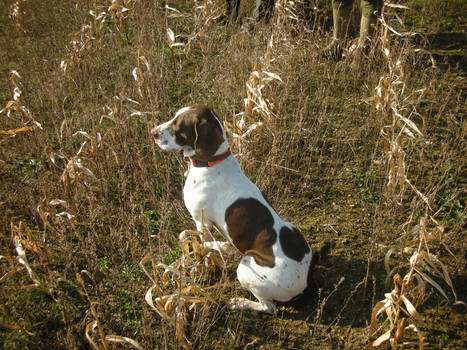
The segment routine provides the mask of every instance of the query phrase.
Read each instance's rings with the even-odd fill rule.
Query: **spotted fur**
[[[171,120],[153,128],[151,132],[158,146],[167,151],[184,151],[184,155],[208,162],[218,155],[227,154],[226,158],[212,166],[199,167],[191,166],[183,190],[185,204],[195,222],[197,229],[202,230],[202,223],[208,227],[215,226],[226,238],[227,242],[207,242],[206,247],[222,250],[230,243],[243,255],[237,269],[237,276],[242,286],[249,290],[259,301],[254,301],[243,298],[232,298],[229,303],[231,309],[250,309],[270,313],[276,313],[275,302],[287,302],[301,294],[308,285],[311,268],[312,252],[303,236],[292,224],[281,219],[254,184],[244,175],[237,160],[228,151],[225,131],[215,113],[206,106],[196,105],[180,109]]]

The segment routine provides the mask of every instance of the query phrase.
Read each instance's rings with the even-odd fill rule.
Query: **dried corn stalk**
[[[24,4],[27,0],[17,0],[10,6],[9,11],[9,17],[12,21],[16,29],[20,32],[26,32],[24,25],[25,12],[23,8]]]
[[[183,253],[181,257],[170,266],[178,269],[182,268],[189,267],[190,276],[194,276],[218,270],[225,272],[226,264],[223,256],[221,255],[219,250],[216,250],[205,248],[204,244],[207,240],[206,234],[202,232],[189,230],[184,230],[185,236],[180,243]]]
[[[392,29],[385,21],[385,3],[383,7],[381,19],[382,29],[381,37],[382,51],[388,70],[380,79],[374,95],[370,100],[374,103],[376,110],[385,124],[381,131],[383,150],[387,156],[388,164],[388,181],[387,186],[390,192],[401,198],[407,184],[423,202],[426,212],[418,224],[410,232],[413,236],[409,237],[412,244],[404,248],[402,252],[410,254],[410,258],[401,265],[390,269],[390,257],[396,251],[391,249],[387,252],[384,262],[389,281],[392,275],[394,287],[391,292],[385,294],[385,299],[380,301],[374,306],[369,329],[370,337],[380,334],[372,343],[373,346],[378,346],[386,342],[390,343],[392,348],[396,349],[402,343],[404,334],[408,329],[417,333],[419,338],[419,348],[424,349],[424,341],[423,336],[415,323],[423,324],[423,318],[416,309],[416,306],[424,302],[428,296],[427,287],[431,286],[449,302],[448,294],[434,278],[442,279],[449,287],[454,297],[455,303],[466,303],[458,300],[447,268],[434,254],[430,253],[429,243],[435,236],[427,230],[427,223],[428,217],[434,222],[439,232],[444,232],[441,226],[429,215],[432,211],[428,198],[415,187],[407,177],[405,145],[408,140],[414,140],[424,136],[417,126],[411,119],[416,114],[415,103],[420,100],[426,90],[411,91],[406,87],[402,58],[396,56],[395,52],[390,48],[389,32],[399,36],[406,36]],[[377,329],[377,321],[383,314],[387,322]],[[398,272],[406,266],[408,271],[402,279]]]
[[[145,299],[149,306],[164,320],[174,327],[177,340],[184,349],[192,349],[191,343],[186,336],[187,319],[190,311],[200,308],[204,309],[209,308],[211,304],[217,304],[206,290],[198,286],[194,280],[210,271],[219,269],[225,272],[225,261],[218,251],[209,250],[204,247],[205,233],[196,231],[186,230],[184,234],[184,239],[180,242],[182,249],[182,256],[170,265],[162,264],[154,264],[152,255],[145,256],[140,263],[143,270],[153,283],[152,287],[146,292]],[[151,274],[146,268],[147,263],[151,263]],[[170,290],[171,294],[165,294],[164,290]],[[159,271],[163,271],[161,276]]]
[[[152,256],[148,255],[141,260],[140,264],[147,275],[153,282],[153,286],[146,291],[145,300],[152,309],[163,319],[174,327],[177,340],[184,349],[191,349],[191,344],[187,338],[185,330],[189,311],[199,307],[208,308],[210,303],[217,304],[206,291],[199,287],[186,273],[166,264],[152,264],[152,271],[154,275],[157,270],[164,269],[160,283],[156,283],[156,278],[152,277],[145,268],[145,264],[152,260]],[[165,296],[162,289],[170,289],[177,292]],[[152,295],[154,290],[156,290],[156,296]]]
[[[87,184],[83,178],[83,174],[89,177],[95,178],[93,172],[83,165],[78,152],[78,154],[74,156],[68,161],[64,170],[60,178],[63,184],[66,194],[70,193],[73,184]],[[69,219],[74,218],[67,214],[64,215]]]
[[[433,254],[429,252],[428,241],[432,239],[432,234],[426,230],[427,216],[421,218],[419,223],[412,232],[418,242],[417,250],[407,246],[403,251],[411,253],[409,270],[402,279],[397,272],[393,278],[394,289],[389,293],[385,293],[385,299],[377,302],[373,309],[369,330],[370,337],[379,332],[376,328],[378,318],[385,314],[390,328],[372,342],[373,346],[378,346],[389,340],[393,349],[398,347],[406,330],[417,332],[419,339],[419,348],[424,349],[424,339],[418,327],[414,323],[406,324],[410,321],[423,324],[423,317],[416,309],[416,305],[421,303],[428,297],[427,286],[429,285],[442,295],[447,301],[451,301],[446,292],[434,278],[438,278],[444,281],[449,287],[454,297],[454,303],[466,305],[463,301],[458,300],[447,267]],[[395,269],[390,269],[389,258],[394,251],[389,249],[385,259],[385,269],[390,277]]]
[[[264,56],[261,60],[263,63],[264,68],[259,67],[251,73],[246,85],[247,91],[247,96],[244,100],[244,111],[236,115],[239,119],[234,121],[233,125],[228,125],[231,129],[234,140],[234,144],[238,149],[240,154],[242,154],[242,141],[255,130],[262,126],[264,122],[270,121],[274,116],[272,109],[272,103],[265,95],[264,90],[271,82],[275,81],[283,84],[283,82],[279,75],[270,71],[271,66],[274,59],[274,33],[269,40],[268,47]]]
[[[91,136],[86,132],[81,130],[74,133],[72,136],[80,135],[85,136],[88,140],[83,141],[77,153],[68,160],[60,178],[62,182],[67,195],[71,192],[72,184],[80,185],[82,184],[87,185],[86,178],[96,179],[96,177],[92,171],[87,167],[83,165],[81,154],[86,150],[90,156],[95,156],[97,150],[101,145],[101,135],[98,133],[97,137]],[[69,214],[64,215],[70,220],[73,218]],[[86,148],[86,146],[90,140],[90,146]]]
[[[389,329],[372,342],[372,345],[376,347],[389,340],[392,347],[395,349],[402,339],[404,332],[409,329],[417,332],[419,336],[419,343],[420,349],[423,349],[423,337],[416,326],[412,324],[406,325],[409,320],[423,322],[423,318],[418,312],[410,300],[406,295],[410,279],[406,274],[403,281],[398,273],[394,277],[394,284],[395,288],[389,293],[385,293],[385,299],[376,303],[372,313],[370,324],[370,337],[374,335],[378,330],[375,330],[378,317],[385,312],[389,325]]]
[[[405,77],[403,65],[400,57],[396,57],[395,53],[391,50],[389,34],[391,28],[387,25],[384,15],[384,5],[383,12],[380,20],[382,24],[381,45],[383,56],[385,59],[389,72],[384,74],[380,78],[379,82],[375,89],[375,94],[367,101],[372,101],[382,120],[388,123],[381,130],[383,151],[387,155],[388,167],[388,180],[387,185],[391,192],[395,194],[398,188],[401,196],[407,183],[417,194],[421,194],[410,182],[406,175],[406,167],[404,145],[405,140],[424,136],[417,126],[410,118],[417,114],[415,107],[410,101],[415,100],[419,100],[425,90],[420,90],[412,92],[408,89],[405,83]]]
[[[60,227],[64,221],[68,222],[75,226],[76,222],[76,215],[72,214],[73,212],[67,201],[60,199],[55,199],[48,201],[46,196],[41,201],[37,206],[36,209],[42,221],[44,227],[43,230],[43,237],[42,239],[45,243],[45,235],[48,228],[53,231],[57,233],[61,234],[56,227]]]
[[[64,74],[66,73],[68,68],[78,64],[97,48],[99,47],[99,43],[101,38],[105,23],[109,22],[114,24],[118,31],[120,23],[124,20],[134,4],[137,0],[110,0],[110,6],[97,8],[96,10],[90,10],[89,15],[93,18],[87,23],[82,25],[79,31],[72,34],[72,39],[70,42],[70,50],[65,59],[60,62],[60,67]]]
[[[150,66],[148,61],[145,56],[144,56],[140,54],[141,48],[138,48],[137,53],[137,66],[133,69],[132,74],[133,77],[137,84],[138,91],[139,97],[143,98],[142,88],[144,84],[145,81],[144,74],[150,71]]]
[[[97,308],[100,304],[97,302],[92,301],[87,291],[86,286],[81,274],[85,274],[92,279],[91,273],[83,269],[80,274],[76,273],[76,278],[81,287],[80,294],[89,302],[89,308],[87,311],[87,315],[91,317],[92,321],[87,323],[85,330],[85,335],[86,339],[94,350],[109,350],[109,342],[128,344],[139,350],[143,349],[141,345],[133,339],[126,337],[112,334],[108,335],[105,335],[98,319],[98,315]]]
[[[37,241],[34,236],[34,231],[30,229],[27,225],[20,221],[18,225],[16,225],[11,221],[10,228],[17,256],[16,258],[17,262],[25,267],[28,277],[34,283],[28,286],[24,286],[21,288],[40,288],[44,293],[50,294],[38,275],[32,267],[27,257],[27,252],[33,253],[36,260],[35,264],[36,266],[47,265],[51,262],[51,253],[48,247],[43,243]]]
[[[10,79],[12,83],[13,87],[13,95],[12,100],[8,101],[4,108],[0,110],[0,114],[4,114],[9,118],[13,118],[15,113],[17,117],[18,116],[23,126],[15,129],[7,130],[0,130],[0,135],[5,135],[9,138],[14,137],[18,134],[29,132],[36,130],[37,128],[42,129],[42,125],[34,119],[32,114],[30,110],[24,105],[21,99],[22,92],[21,87],[21,83],[20,81],[21,77],[16,70],[10,70]],[[26,125],[31,124],[33,125]]]

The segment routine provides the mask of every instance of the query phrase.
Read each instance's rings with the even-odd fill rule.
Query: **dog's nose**
[[[151,131],[151,133],[155,139],[158,139],[160,134],[159,135],[159,131],[155,128],[154,127]]]

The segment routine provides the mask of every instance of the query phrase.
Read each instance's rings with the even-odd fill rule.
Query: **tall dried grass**
[[[458,106],[463,94],[445,75],[430,65],[419,67],[423,52],[414,52],[407,35],[400,38],[400,8],[385,9],[377,41],[360,69],[352,68],[352,56],[334,63],[319,55],[329,35],[325,27],[330,15],[320,0],[312,3],[307,21],[298,10],[307,4],[278,1],[272,25],[222,26],[216,22],[224,12],[222,1],[171,2],[163,5],[138,1],[101,1],[57,2],[16,1],[1,12],[13,22],[0,25],[12,35],[3,47],[17,47],[9,59],[16,60],[1,79],[0,143],[0,227],[9,234],[2,235],[0,325],[5,347],[24,348],[28,346],[108,349],[121,342],[136,348],[178,347],[206,349],[232,347],[311,347],[321,344],[344,347],[365,346],[368,330],[378,343],[390,341],[394,347],[404,343],[407,330],[415,330],[425,345],[437,338],[422,330],[423,306],[430,296],[430,286],[445,299],[456,302],[454,275],[466,268],[453,257],[462,256],[459,225],[438,199],[458,198],[460,170],[439,172],[440,168],[461,168],[462,122]],[[333,240],[332,260],[351,254],[351,260],[327,269],[317,299],[297,314],[285,308],[277,319],[226,310],[223,300],[242,292],[235,281],[235,260],[204,249],[202,243],[208,239],[196,234],[179,243],[178,232],[193,226],[180,197],[185,162],[180,157],[159,152],[148,134],[153,124],[167,120],[178,108],[191,103],[209,103],[224,120],[233,148],[244,169],[284,217],[298,224],[314,247],[324,240]],[[388,288],[374,288],[375,299],[388,290],[383,301],[372,304],[365,291],[367,279],[381,280],[384,266]],[[366,176],[359,185],[379,197],[379,202],[365,199],[350,178],[353,168]],[[360,327],[352,327],[353,340],[338,338],[354,322],[347,315],[364,306]],[[366,265],[357,271],[349,268],[354,265]]]
[[[390,256],[396,251],[392,248],[388,250],[384,261],[387,274],[386,283],[393,276],[394,289],[385,295],[385,299],[376,303],[373,309],[369,332],[372,337],[376,332],[377,317],[385,312],[389,323],[389,329],[372,342],[374,347],[388,341],[395,350],[403,340],[405,331],[410,330],[415,331],[419,338],[419,348],[423,349],[425,345],[421,329],[423,325],[423,317],[416,309],[414,305],[421,305],[428,297],[427,285],[431,286],[449,302],[451,301],[444,289],[433,278],[440,278],[450,289],[454,297],[454,303],[466,304],[462,301],[458,301],[448,269],[430,250],[435,236],[434,232],[428,232],[427,226],[429,220],[435,225],[433,229],[442,237],[444,229],[433,217],[434,211],[429,198],[412,184],[407,174],[406,153],[405,149],[415,138],[420,142],[425,142],[423,133],[412,119],[420,115],[417,109],[421,101],[425,98],[426,88],[415,90],[409,89],[407,85],[406,63],[407,55],[403,50],[395,50],[391,46],[389,33],[402,37],[410,37],[416,33],[399,33],[386,22],[387,8],[409,9],[403,5],[385,4],[382,10],[380,39],[382,54],[387,70],[381,77],[375,91],[375,96],[369,99],[373,102],[376,110],[384,125],[381,130],[383,152],[387,156],[388,180],[386,185],[389,197],[394,199],[399,205],[408,197],[404,195],[407,184],[414,195],[413,201],[418,201],[422,203],[416,210],[423,213],[419,223],[410,230],[410,245],[399,247],[403,256],[408,254],[410,258],[393,270],[389,266]],[[394,271],[408,270],[403,278]],[[412,211],[408,222],[404,226],[412,224],[414,211]]]

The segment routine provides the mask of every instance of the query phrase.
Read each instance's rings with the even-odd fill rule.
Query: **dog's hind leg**
[[[240,262],[237,271],[237,277],[241,285],[255,296],[258,301],[254,301],[244,298],[232,298],[228,303],[229,307],[234,310],[250,310],[272,314],[277,313],[277,308],[273,301],[276,287],[268,278],[267,273],[264,271],[260,272],[252,256],[244,256]]]

